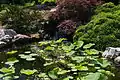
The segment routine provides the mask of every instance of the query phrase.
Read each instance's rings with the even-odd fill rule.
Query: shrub
[[[35,33],[42,29],[43,24],[42,26],[42,24],[44,20],[43,18],[43,14],[44,12],[36,10],[25,9],[21,6],[7,5],[5,5],[3,10],[1,11],[0,16],[0,21],[1,21],[4,26],[5,24],[5,28],[9,28],[13,29],[18,33],[25,33],[23,34],[31,33]]]
[[[63,32],[63,35],[62,36],[71,36],[72,37],[73,34],[71,34],[71,33],[74,33],[75,30],[74,27],[76,27],[76,25],[73,26],[73,25],[70,26],[69,23],[65,23],[72,20],[73,22],[70,22],[70,25],[71,23],[75,22],[77,25],[79,22],[80,24],[84,24],[89,21],[92,14],[92,8],[91,7],[99,4],[100,0],[99,1],[98,0],[57,0],[57,2],[56,2],[57,6],[53,9],[53,11],[51,10],[50,14],[49,14],[49,20],[52,20],[54,22],[58,23],[55,25],[55,28],[56,28],[56,25],[60,27],[57,27],[58,31]],[[70,33],[71,35],[68,35],[70,30],[68,31],[69,32],[64,34],[63,29],[64,29],[64,31],[67,31],[68,30],[68,28],[65,28],[66,27],[66,25],[69,25],[69,27],[71,27],[71,28],[69,28],[69,29],[73,29],[72,32]],[[54,27],[53,27],[54,25],[50,27],[53,29]],[[60,31],[62,27],[63,28],[62,31]],[[65,26],[63,24],[65,24]],[[50,32],[52,32],[51,30]],[[60,36],[61,36],[61,33]],[[66,20],[68,20],[66,21]],[[60,29],[59,28],[60,28]]]
[[[94,15],[91,21],[87,24],[79,27],[76,32],[74,38],[74,40],[82,40],[86,42],[87,43],[92,42],[96,44],[95,48],[99,50],[103,50],[107,47],[119,47],[120,43],[120,19],[119,14],[120,16],[120,5],[116,6],[112,3],[106,3],[108,4],[103,4],[103,5],[98,7],[96,10],[96,15]]]
[[[60,38],[66,38],[70,39],[71,36],[71,40],[73,36],[72,36],[76,29],[76,22],[74,22],[71,20],[66,20],[62,22],[61,21],[60,25],[57,26],[58,30],[59,31],[57,31],[59,35],[57,36],[61,35]],[[66,36],[65,37],[65,35],[66,35]]]
[[[58,0],[57,3],[56,11],[52,12],[50,16],[50,20],[51,19],[59,21],[72,19],[70,20],[77,20],[84,21],[88,20],[88,13],[86,12],[88,12],[90,7],[90,3],[85,0]]]
[[[43,4],[47,2],[51,3],[55,3],[57,1],[55,0],[1,0],[0,3],[3,4],[10,4],[19,5],[17,4],[22,5],[23,5],[27,3],[30,3],[35,2],[35,4],[39,4],[37,3],[41,4],[39,3]]]

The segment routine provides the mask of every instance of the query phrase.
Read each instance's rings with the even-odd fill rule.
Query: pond
[[[39,55],[39,54],[36,53],[32,51],[31,46],[33,47],[34,49],[35,47],[32,46],[34,46],[36,45],[27,45],[25,47],[24,45],[21,49],[15,50],[10,51],[12,52],[1,52],[0,55],[0,63],[1,61],[0,66],[0,68],[2,68],[0,71],[1,71],[0,74],[0,78],[4,80],[4,78],[10,80],[14,78],[11,78],[11,76],[16,77],[14,76],[19,76],[15,78],[14,79],[18,79],[19,78],[21,80],[26,80],[28,77],[28,76],[25,75],[20,73],[21,70],[23,69],[28,70],[26,69],[34,70],[34,69],[38,71],[38,72],[42,72],[44,69],[44,65],[43,67],[44,61]],[[37,77],[34,75],[30,76],[29,76],[29,80],[35,80]],[[7,72],[3,69],[4,67],[7,71]],[[11,72],[12,68],[13,70],[11,74]]]
[[[63,69],[63,71],[63,72],[59,73],[62,74],[66,73],[64,72],[65,71],[68,72],[68,75],[73,75],[73,76],[77,75],[78,77],[78,74],[73,74],[74,71],[70,72],[69,73],[70,69],[64,64],[68,63],[68,65],[73,65],[84,64],[86,65],[85,61],[88,62],[87,64],[91,63],[90,64],[90,65],[93,64],[89,61],[88,61],[84,60],[84,59],[84,56],[76,56],[79,54],[72,56],[70,56],[67,60],[67,56],[65,56],[61,50],[60,49],[62,48],[66,50],[70,50],[69,49],[68,47],[64,45],[60,46],[59,47],[57,45],[52,43],[48,41],[43,41],[43,43],[39,44],[41,42],[36,42],[31,44],[25,45],[18,49],[14,49],[9,51],[0,52],[0,80],[56,80],[56,79],[48,78],[45,73],[47,73],[47,71],[51,71],[51,69],[55,68],[57,70],[59,65],[60,70]],[[50,43],[52,44],[50,45],[55,46],[53,47],[50,47],[50,46],[44,49],[50,50],[56,51],[58,52],[56,52],[57,54],[54,53],[52,56],[51,54],[49,51],[44,53],[45,54],[41,56],[42,51],[45,50],[42,48],[47,46],[42,45],[43,44],[47,44]],[[107,80],[119,80],[120,70],[118,69],[111,69],[111,71],[115,73],[115,76],[113,77],[111,77]],[[74,59],[77,60],[77,57],[79,62],[75,63]],[[57,62],[57,67],[56,64],[54,62],[54,61],[55,58]],[[45,64],[47,61],[50,62],[46,64],[47,65],[46,67]],[[53,78],[57,77],[54,74],[54,76],[52,75]],[[72,78],[68,80],[77,80]],[[82,59],[85,62],[81,63],[81,61]],[[94,66],[95,64],[98,68],[98,64],[95,63]],[[53,48],[56,47],[58,47],[56,50]],[[58,79],[57,80],[64,80],[62,79],[56,78]],[[93,56],[97,59],[99,57]],[[44,78],[42,79],[41,76],[47,78]],[[63,44],[59,42],[59,40],[58,39],[58,43]],[[107,65],[108,63],[104,64],[102,65]],[[107,72],[107,68],[103,68],[106,70]],[[52,59],[50,57],[51,55],[53,60],[51,60]],[[62,61],[62,63],[58,62],[61,61]],[[92,71],[92,68],[89,69]],[[66,74],[63,76],[64,78]],[[97,60],[99,61],[102,59]],[[43,46],[41,47],[40,47],[41,45]],[[60,51],[57,51],[59,49]],[[49,54],[50,53],[50,55],[46,55]],[[46,59],[44,58],[45,56],[46,58]],[[65,60],[66,63],[64,63]],[[90,58],[92,59],[91,56]],[[67,63],[66,60],[68,61]],[[76,73],[76,68],[75,71]],[[73,57],[73,61],[72,59]],[[50,74],[49,76],[51,76]],[[72,46],[73,48],[73,45]],[[49,57],[46,57],[47,56]],[[79,71],[79,68],[78,69]],[[69,71],[66,71],[67,70]],[[115,71],[112,71],[113,70]]]

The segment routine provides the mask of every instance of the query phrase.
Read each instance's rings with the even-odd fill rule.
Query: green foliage
[[[18,52],[19,51],[16,50],[12,51],[6,53],[11,55],[14,54]]]
[[[20,72],[23,74],[30,75],[34,74],[34,73],[38,71],[34,69],[35,70],[31,70],[27,69],[27,70],[22,69]]]
[[[66,42],[66,39],[63,38],[56,41],[53,40],[49,41],[42,41],[38,43],[33,44],[29,49],[23,49],[18,51],[17,54],[10,54],[12,55],[16,55],[16,58],[12,57],[7,59],[7,62],[4,63],[10,65],[10,68],[5,68],[3,65],[3,67],[0,71],[4,73],[0,75],[1,76],[7,73],[11,72],[11,75],[7,75],[6,77],[10,76],[10,77],[14,78],[14,77],[17,73],[20,76],[24,74],[28,77],[26,78],[29,79],[34,76],[34,79],[47,80],[72,80],[106,80],[109,78],[113,77],[114,75],[111,70],[113,70],[110,63],[105,59],[99,56],[102,54],[98,52],[100,51],[91,48],[95,45],[92,43],[87,44],[82,41],[77,41],[73,43],[69,42]],[[25,64],[29,66],[31,62],[31,68],[27,67],[25,67]],[[34,60],[26,60],[29,58],[34,58]],[[40,65],[38,67],[34,65],[36,64]],[[44,61],[44,63],[43,64],[39,64],[43,62],[42,61]],[[39,58],[41,61],[37,61]],[[20,63],[21,61],[22,58],[22,63]],[[23,65],[21,68],[20,65]],[[8,63],[12,63],[12,65],[10,64]],[[12,50],[11,52],[13,52]],[[9,55],[8,53],[7,55]],[[4,78],[3,76],[2,78]],[[16,63],[18,64],[15,64]]]
[[[43,18],[46,12],[45,11],[33,10],[32,10],[28,8],[25,7],[27,6],[20,6],[8,5],[4,5],[3,8],[0,13],[0,21],[1,21],[4,26],[5,24],[5,28],[10,28],[14,29],[17,33],[25,33],[23,34],[27,33],[25,34],[30,33],[34,33],[38,32],[38,31],[43,29],[43,24],[46,23],[46,22],[43,23],[44,19]]]
[[[74,39],[75,40],[81,40],[85,42],[86,43],[93,43],[97,44],[95,46],[95,48],[99,50],[103,50],[107,47],[118,47],[120,44],[120,26],[119,28],[120,24],[120,5],[116,6],[112,3],[108,3],[104,4],[100,6],[97,7],[95,11],[95,15],[93,16],[91,21],[87,24],[85,25],[79,26],[75,34]]]
[[[94,44],[91,43],[84,45],[84,42],[82,41],[77,41],[72,44],[73,43],[64,43],[64,39],[59,43],[57,43],[61,40],[56,41],[52,41],[46,42],[44,45],[44,42],[41,42],[37,45],[40,46],[41,50],[38,51],[40,52],[39,54],[42,58],[46,60],[45,64],[44,65],[45,73],[41,73],[48,76],[49,76],[52,79],[58,79],[67,80],[71,79],[76,80],[107,80],[110,76],[114,76],[115,75],[111,73],[109,74],[106,73],[109,72],[110,66],[111,65],[108,61],[103,58],[100,58],[99,55],[99,51],[95,50],[96,49],[91,49],[91,48]],[[100,72],[103,70],[105,71],[104,69],[107,69],[106,72]],[[45,79],[44,77],[41,77],[43,75],[38,75],[40,76],[41,80],[42,78]],[[48,48],[49,46],[49,50]],[[47,74],[48,72],[48,75]]]
[[[5,3],[10,4],[18,5],[16,4],[23,5],[30,4],[34,2],[34,4],[39,4],[37,3],[41,4],[39,3],[43,4],[47,2],[51,2],[49,3],[54,2],[55,4],[56,0],[1,0],[0,3],[3,4],[7,4]]]
[[[0,73],[1,72],[4,74],[0,74],[0,79],[7,80],[11,80],[20,78],[18,77],[20,76],[16,76],[14,75],[15,71],[15,68],[13,67],[6,68],[4,67],[0,69]]]
[[[15,58],[13,56],[12,58],[8,58],[7,60],[8,61],[4,63],[7,64],[11,66],[20,61]]]
[[[56,0],[39,0],[37,1],[41,3],[42,4],[46,4],[44,3],[48,2],[51,3],[49,2],[54,2],[55,4]]]

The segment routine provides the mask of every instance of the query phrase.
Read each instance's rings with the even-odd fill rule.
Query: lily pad
[[[29,54],[32,52],[30,51],[26,51],[23,53]]]
[[[12,54],[10,55],[17,53],[19,51],[15,50],[13,51],[7,52],[7,54]]]
[[[14,67],[13,69],[9,68],[6,68],[4,67],[0,69],[0,72],[7,73],[14,73]]]
[[[6,64],[13,65],[13,64],[18,62],[20,61],[13,57],[6,60],[8,61],[4,63]]]
[[[84,44],[83,48],[86,49],[90,48],[96,44],[90,43],[85,45]]]
[[[37,76],[40,78],[42,78],[49,77],[45,74],[47,73],[42,73]]]
[[[19,56],[23,59],[31,58],[33,56],[27,55],[22,55],[24,56]]]
[[[37,72],[37,70],[36,69],[32,70],[28,69],[27,70],[23,69],[20,71],[22,74],[29,75],[31,75]]]
[[[38,56],[38,54],[33,53],[31,54],[29,55],[31,56]]]
[[[34,61],[36,59],[31,57],[30,58],[26,58],[27,61]]]

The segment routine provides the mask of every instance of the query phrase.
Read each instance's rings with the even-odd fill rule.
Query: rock
[[[107,47],[105,51],[104,51],[102,56],[106,58],[109,58],[110,59],[118,57],[120,54],[120,48],[118,47],[119,48],[108,47],[108,49]]]
[[[115,58],[114,61],[116,64],[120,64],[120,56],[119,56]]]
[[[8,45],[9,44],[13,44],[18,42],[19,41],[23,40],[23,43],[25,39],[29,39],[30,37],[26,35],[18,34],[13,30],[11,29],[0,29],[0,48],[1,48]]]
[[[102,56],[107,59],[109,60],[114,64],[116,65],[114,66],[120,66],[120,47],[115,48],[113,47],[110,47],[106,48],[107,49],[103,52]]]

